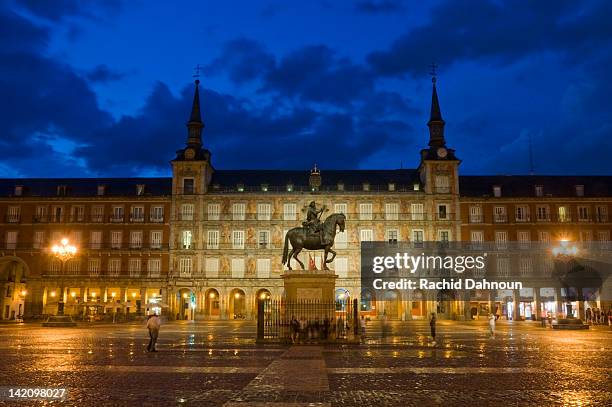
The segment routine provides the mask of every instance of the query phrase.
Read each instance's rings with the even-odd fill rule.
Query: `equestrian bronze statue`
[[[285,237],[283,252],[282,264],[287,266],[289,270],[293,270],[290,263],[293,257],[300,265],[303,271],[305,268],[303,262],[299,260],[297,256],[303,249],[312,250],[324,250],[323,270],[329,270],[326,264],[333,261],[337,253],[332,250],[337,229],[339,226],[340,232],[344,232],[346,215],[340,213],[336,213],[329,216],[322,223],[319,218],[325,209],[325,207],[317,211],[315,202],[311,202],[308,209],[307,218],[302,227],[297,227],[289,230]],[[329,252],[332,252],[332,257],[327,259]],[[289,241],[291,244],[291,250],[289,253]]]

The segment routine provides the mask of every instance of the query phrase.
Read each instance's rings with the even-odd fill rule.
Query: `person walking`
[[[295,344],[297,340],[300,327],[300,325],[298,321],[295,316],[292,316],[292,318],[290,322],[291,338],[292,343]]]
[[[436,343],[436,315],[435,313],[431,313],[431,317],[429,322],[430,326],[430,332],[433,339],[433,342],[432,342],[435,347]]]
[[[306,320],[304,316],[302,316],[299,321],[299,330],[298,341],[300,342],[304,342],[304,341],[307,337],[307,325]]]
[[[364,340],[365,340],[366,334],[366,321],[364,316],[362,315],[360,319],[360,325],[361,339]]]
[[[591,323],[592,321],[592,311],[590,307],[586,309],[586,320],[587,324]]]
[[[492,314],[489,314],[489,318],[488,322],[489,328],[489,337],[492,339],[496,338],[495,337],[495,327],[496,323],[495,318]]]
[[[156,348],[156,344],[158,337],[160,327],[161,323],[159,316],[156,314],[154,314],[149,316],[146,326],[148,328],[150,339],[147,349],[148,352],[157,352]]]

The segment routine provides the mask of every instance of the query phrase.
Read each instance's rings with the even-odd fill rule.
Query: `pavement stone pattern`
[[[43,328],[38,324],[0,324],[0,387],[60,387],[69,389],[66,401],[0,401],[0,405],[159,406],[294,407],[311,406],[500,406],[612,406],[612,331],[607,327],[595,327],[587,331],[554,331],[529,322],[499,323],[496,339],[488,339],[486,322],[439,322],[437,344],[432,345],[426,321],[392,322],[390,331],[373,322],[369,324],[366,337],[360,345],[255,345],[255,324],[248,321],[213,321],[196,323],[178,322],[162,325],[157,353],[146,353],[147,333],[142,324],[82,325],[76,328]]]

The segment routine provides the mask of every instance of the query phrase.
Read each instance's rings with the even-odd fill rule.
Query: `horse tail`
[[[286,234],[285,239],[283,251],[282,263],[283,265],[287,263],[288,257],[288,248],[289,230]]]

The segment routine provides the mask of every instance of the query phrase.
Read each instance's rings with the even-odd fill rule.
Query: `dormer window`
[[[501,197],[502,192],[501,190],[501,186],[493,186],[493,196],[496,197]]]
[[[65,196],[67,193],[67,186],[65,185],[58,185],[57,188],[57,195],[60,196]]]
[[[287,192],[292,192],[294,188],[293,184],[287,184],[286,187]]]
[[[362,185],[363,189],[363,191],[370,191],[370,184],[368,182],[364,182]]]
[[[337,185],[337,190],[340,191],[344,191],[345,187],[344,183],[343,182],[339,182]]]
[[[106,190],[106,186],[104,185],[98,185],[97,188],[97,194],[98,196],[102,196],[105,195]]]
[[[583,197],[584,195],[584,185],[575,185],[575,193],[577,197]]]
[[[394,191],[396,190],[396,186],[395,183],[389,183],[388,186],[388,190],[393,192]]]
[[[245,186],[244,188],[244,184],[240,183],[238,184],[237,185],[237,191],[240,192],[244,192]]]
[[[22,196],[23,194],[23,186],[21,185],[16,185],[14,189],[14,195],[17,196]]]
[[[143,196],[145,191],[145,185],[143,184],[137,184],[136,187],[136,192],[137,196]]]
[[[542,197],[544,193],[544,189],[543,185],[536,185],[535,188],[535,193],[536,197]]]
[[[268,184],[261,184],[261,191],[266,192],[268,191]]]

